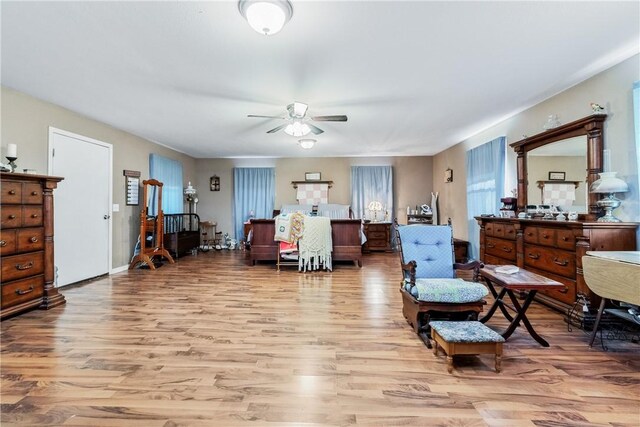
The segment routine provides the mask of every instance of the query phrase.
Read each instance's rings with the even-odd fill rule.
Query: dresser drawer
[[[37,227],[43,225],[42,208],[41,206],[24,206],[22,212],[22,227]]]
[[[2,275],[1,279],[2,283],[18,279],[43,273],[44,269],[44,252],[40,251],[26,254],[7,256],[2,258],[2,264],[1,269]]]
[[[22,204],[42,204],[43,200],[42,188],[41,184],[37,183],[24,183],[22,190]]]
[[[487,238],[486,241],[485,252],[492,255],[512,261],[516,261],[516,242],[502,239],[492,238]]]
[[[42,250],[44,247],[44,230],[41,226],[40,228],[26,228],[17,230],[17,252],[25,252]]]
[[[537,244],[538,242],[538,228],[530,226],[529,227],[525,227],[523,234],[524,241],[527,243]]]
[[[496,265],[515,265],[515,261],[512,261],[490,255],[485,254],[485,256],[483,260],[482,260],[485,264]]]
[[[8,230],[4,230],[0,231],[0,253],[2,256],[10,254],[15,253],[17,248],[17,240],[16,238],[17,230],[13,229]],[[4,262],[4,260],[1,261]]]
[[[575,254],[570,252],[558,249],[542,247],[543,246],[526,245],[524,249],[524,262],[525,266],[529,266],[553,273],[575,280],[576,263],[575,265]]]
[[[0,199],[2,204],[17,204],[21,203],[22,197],[22,184],[18,182],[4,181],[2,184],[1,195]]]
[[[3,205],[0,213],[1,217],[0,222],[0,228],[16,228],[21,226],[22,218],[22,206],[9,206]]]
[[[568,250],[575,250],[576,240],[572,230],[557,230],[556,235],[557,247]]]
[[[389,225],[385,224],[375,224],[369,223],[367,226],[367,228],[369,232],[373,231],[378,232],[386,232],[386,231],[389,227]]]
[[[28,301],[39,298],[41,298],[44,292],[44,279],[43,275],[36,276],[14,281],[7,283],[3,283],[2,288],[2,297],[1,306],[3,309]]]
[[[491,222],[485,224],[485,232],[486,236],[490,236],[491,237],[495,236],[494,232],[495,226],[495,224]]]
[[[386,240],[388,234],[384,231],[369,231],[367,234],[367,238],[370,240],[378,239],[382,240]]]
[[[552,228],[538,228],[538,244],[548,246],[555,246],[556,234],[557,230]]]
[[[568,278],[544,271],[528,267],[527,270],[544,276],[557,281],[565,285],[564,289],[541,290],[538,292],[569,305],[574,304],[577,298],[577,290],[576,281]]]

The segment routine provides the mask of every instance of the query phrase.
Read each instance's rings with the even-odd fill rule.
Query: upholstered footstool
[[[437,357],[439,346],[443,349],[447,356],[447,369],[450,374],[453,370],[453,355],[460,355],[485,354],[495,354],[495,371],[500,373],[504,338],[499,334],[478,321],[460,321],[456,322],[448,321],[430,321],[432,339],[434,340],[434,353]]]

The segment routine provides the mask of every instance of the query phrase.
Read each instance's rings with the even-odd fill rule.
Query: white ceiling
[[[237,11],[237,2],[2,2],[2,84],[197,157],[433,155],[511,114],[535,104],[639,51],[639,2],[342,2],[294,1],[294,16],[281,33],[268,38],[255,33]],[[294,100],[309,103],[311,115],[348,114],[347,123],[317,123],[325,132],[311,151],[297,147],[297,139],[280,132],[268,135],[264,133],[282,122],[245,117],[249,114],[279,115]]]

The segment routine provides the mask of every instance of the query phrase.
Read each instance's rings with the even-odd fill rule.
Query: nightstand
[[[391,228],[392,224],[389,222],[370,222],[364,224],[364,233],[367,239],[362,249],[363,253],[368,253],[374,251],[392,252],[393,250],[391,246]]]

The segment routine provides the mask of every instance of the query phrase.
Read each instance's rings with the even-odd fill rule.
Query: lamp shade
[[[291,3],[287,0],[240,0],[238,6],[239,10],[241,14],[255,31],[261,34],[268,35],[273,35],[279,32],[292,16],[293,10]]]
[[[612,193],[627,192],[629,188],[626,182],[621,179],[616,177],[617,172],[603,172],[599,174],[600,178],[592,183],[590,187],[590,192],[595,193]]]
[[[191,182],[189,182],[187,187],[184,190],[184,194],[188,196],[191,196],[197,193],[196,189],[191,185]]]
[[[302,139],[298,141],[298,142],[301,148],[305,149],[309,149],[313,148],[313,147],[317,141],[314,139]]]

